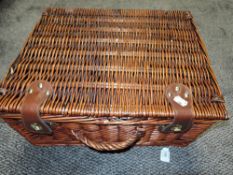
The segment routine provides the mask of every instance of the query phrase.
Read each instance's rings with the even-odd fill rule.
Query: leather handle
[[[96,150],[101,151],[115,151],[122,150],[128,148],[132,146],[143,136],[144,132],[144,128],[135,127],[134,133],[130,139],[120,142],[112,142],[114,143],[103,142],[99,143],[93,140],[92,140],[85,136],[84,135],[82,130],[77,131],[71,130],[71,133],[84,144],[89,147]]]

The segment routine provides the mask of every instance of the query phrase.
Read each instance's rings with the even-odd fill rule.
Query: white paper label
[[[181,106],[183,107],[187,106],[188,102],[180,96],[176,96],[172,99]]]
[[[160,159],[161,161],[169,163],[170,161],[170,152],[169,148],[163,148],[161,151],[160,155]]]

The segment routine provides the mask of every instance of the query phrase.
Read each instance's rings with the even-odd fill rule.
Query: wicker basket
[[[80,9],[47,9],[29,37],[18,57],[11,66],[7,75],[0,84],[0,117],[33,144],[45,146],[50,145],[76,145],[83,144],[100,151],[111,151],[124,149],[134,145],[148,146],[153,145],[164,145],[185,146],[194,140],[204,131],[214,123],[219,120],[227,119],[226,111],[223,96],[215,78],[205,46],[197,30],[190,12],[180,11],[134,10]]]

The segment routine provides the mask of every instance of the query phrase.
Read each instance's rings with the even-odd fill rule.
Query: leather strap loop
[[[168,86],[166,90],[165,95],[168,101],[171,105],[173,110],[174,110],[174,119],[172,123],[167,125],[163,125],[159,127],[159,131],[163,133],[175,132],[176,133],[184,133],[191,129],[193,124],[194,113],[193,106],[192,93],[190,89],[186,86],[182,84],[172,84]]]
[[[30,86],[30,87],[27,92],[22,103],[21,109],[21,113],[23,116],[22,120],[25,127],[28,131],[41,134],[51,134],[52,132],[51,128],[49,126],[46,122],[41,119],[40,114],[40,108],[41,106],[53,92],[52,86],[49,83],[45,81],[34,81]]]

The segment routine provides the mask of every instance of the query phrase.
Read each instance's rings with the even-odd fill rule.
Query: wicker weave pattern
[[[31,133],[27,131],[20,121],[16,124],[14,120],[7,119],[8,124],[17,131],[23,136],[30,142],[35,145],[45,146],[60,145],[74,145],[87,144],[76,135],[81,132],[86,136],[84,137],[93,141],[96,146],[103,143],[107,143],[110,145],[117,143],[126,142],[131,142],[135,134],[135,126],[139,126],[135,123],[134,126],[120,124],[116,125],[109,125],[87,124],[80,124],[76,122],[68,123],[61,122],[56,125],[53,129],[54,132],[52,136],[48,135],[40,135]],[[165,146],[169,145],[178,146],[186,146],[194,140],[203,132],[211,126],[211,125],[217,121],[211,120],[201,121],[197,121],[189,132],[185,133],[180,137],[179,135],[173,133],[167,134],[163,134],[158,131],[157,125],[171,122],[166,120],[161,120],[155,119],[156,125],[140,125],[145,129],[145,133],[137,143],[136,141],[136,145],[145,146]]]
[[[51,83],[55,91],[53,95],[41,108],[41,113],[45,114],[66,116],[119,117],[173,117],[173,112],[165,98],[164,91],[167,85],[175,82],[187,85],[193,92],[194,107],[196,118],[208,118],[215,119],[224,118],[226,112],[224,104],[211,101],[214,96],[222,96],[212,71],[207,53],[194,25],[191,14],[187,12],[175,11],[133,10],[107,10],[77,9],[73,10],[55,9],[48,9],[34,29],[17,59],[13,64],[10,71],[0,86],[6,93],[0,97],[0,111],[11,113],[19,113],[22,100],[29,84],[35,80],[45,80]]]

